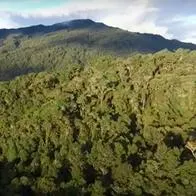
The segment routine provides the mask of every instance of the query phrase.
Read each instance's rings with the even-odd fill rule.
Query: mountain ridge
[[[12,34],[15,34],[20,33],[23,35],[35,35],[39,32],[43,34],[41,35],[45,34],[58,31],[61,30],[65,30],[71,28],[73,31],[73,29],[84,28],[89,27],[96,24],[97,25],[107,26],[102,23],[97,23],[89,19],[80,19],[78,20],[74,20],[66,21],[49,25],[45,25],[41,24],[24,27],[16,28],[6,28],[0,29],[0,39],[4,39],[8,36]]]
[[[49,26],[40,25],[23,28],[7,30],[0,30],[0,80],[9,80],[15,77],[33,72],[38,72],[71,65],[80,65],[85,66],[89,59],[94,59],[94,56],[98,55],[112,55],[112,57],[129,57],[135,54],[150,54],[162,51],[162,50],[175,51],[179,49],[179,48],[191,50],[196,50],[196,45],[182,42],[175,40],[168,40],[159,35],[135,33],[116,28],[110,27],[102,23],[97,23],[91,20],[75,20],[67,22],[59,23]]]
[[[90,19],[78,19],[74,20],[66,21],[58,23],[57,23],[50,25],[45,25],[41,24],[24,27],[7,29],[7,28],[0,29],[0,39],[4,39],[13,34],[19,34],[32,36],[37,35],[37,34],[42,35],[50,33],[57,32],[61,30],[73,30],[87,28],[104,29],[120,30],[120,31],[147,37],[150,39],[163,39],[166,41],[170,41],[176,44],[186,44],[187,49],[196,49],[196,44],[188,42],[183,42],[179,40],[175,39],[168,39],[161,35],[157,34],[147,33],[133,32],[116,27],[109,26],[105,24],[100,22],[96,22]]]

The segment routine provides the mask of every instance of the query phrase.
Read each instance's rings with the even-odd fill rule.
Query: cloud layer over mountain
[[[128,30],[130,31],[160,34],[170,39],[177,39],[184,41],[196,43],[196,15],[195,13],[196,1],[192,0],[182,1],[184,0],[171,0],[173,1],[165,0],[164,1],[158,0],[102,0],[98,1],[92,0],[59,0],[47,3],[49,1],[43,0],[20,0],[16,2],[11,0],[7,1],[2,0],[0,3],[0,28],[8,28],[41,24],[51,24],[68,20],[76,19],[89,18],[96,21],[100,21],[106,24]]]

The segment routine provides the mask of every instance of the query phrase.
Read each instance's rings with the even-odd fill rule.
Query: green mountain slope
[[[90,20],[76,20],[68,22],[61,23],[50,26],[45,26],[41,25],[17,29],[8,29],[0,30],[0,80],[8,80],[13,78],[18,75],[22,75],[31,72],[40,72],[40,70],[50,70],[55,67],[66,64],[68,58],[69,59],[69,63],[82,62],[84,58],[89,58],[89,54],[101,53],[122,56],[129,56],[136,53],[153,53],[165,49],[171,50],[172,51],[181,48],[193,50],[196,49],[196,45],[192,44],[180,42],[176,40],[168,40],[158,35],[134,33],[115,28],[109,27],[101,23],[96,23]]]
[[[107,26],[102,23],[97,23],[91,20],[87,19],[88,20],[75,20],[56,24],[49,26],[40,25],[36,26],[29,27],[16,29],[4,29],[0,30],[0,39],[4,39],[10,35],[27,36],[33,37],[46,35],[50,33],[58,35],[58,39],[52,43],[59,44],[60,41],[62,44],[69,43],[79,44],[98,49],[107,50],[114,52],[125,54],[132,52],[156,52],[162,50],[162,49],[175,50],[179,48],[190,49],[196,49],[196,45],[189,43],[185,43],[175,40],[168,40],[159,35],[147,34],[136,33],[125,31],[120,29]],[[53,37],[49,37],[51,42]],[[60,37],[60,30],[62,38]]]
[[[55,69],[66,65],[67,64],[85,64],[86,60],[96,55],[103,54],[107,54],[121,56],[129,56],[139,52],[145,53],[150,52],[155,52],[167,48],[170,50],[174,50],[180,48],[196,49],[194,44],[187,44],[176,41],[167,40],[160,36],[127,32],[119,29],[108,27],[102,24],[91,22],[90,24],[83,21],[76,22],[72,24],[72,28],[67,28],[64,30],[52,32],[38,33],[28,35],[29,32],[25,34],[12,34],[1,41],[0,54],[0,80],[9,80],[19,75],[23,75],[30,72],[39,72],[45,70]],[[38,31],[37,27],[34,27],[34,32]],[[1,29],[0,34],[1,36]]]
[[[7,195],[124,195],[196,195],[196,167],[194,155],[185,146],[186,142],[195,139],[196,123],[196,52],[190,52],[182,50],[175,52],[160,52],[153,55],[137,55],[130,58],[116,58],[101,55],[87,59],[84,67],[81,63],[74,66],[68,63],[65,70],[56,68],[52,71],[18,77],[14,80],[0,83],[0,195]]]

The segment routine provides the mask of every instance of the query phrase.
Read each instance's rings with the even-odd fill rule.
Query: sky
[[[177,39],[186,42],[191,42],[196,44],[196,0],[0,0],[0,28],[13,28],[29,26],[39,24],[43,24],[48,25],[60,22],[76,19],[91,19],[98,22],[102,22],[110,26],[118,27],[126,30],[135,32],[159,34],[169,39]]]

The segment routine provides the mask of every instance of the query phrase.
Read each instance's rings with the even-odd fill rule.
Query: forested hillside
[[[32,72],[39,72],[45,70],[49,70],[67,64],[74,63],[79,64],[84,62],[84,59],[88,59],[96,53],[121,56],[129,56],[138,53],[154,53],[166,49],[172,51],[174,51],[180,48],[188,49],[192,50],[196,49],[196,45],[193,44],[180,42],[176,40],[168,40],[158,35],[135,33],[126,31],[116,28],[109,27],[101,23],[97,23],[90,20],[77,20],[56,24],[49,26],[41,25],[17,29],[4,29],[0,30],[0,80],[7,80],[12,79],[16,76]]]
[[[124,58],[104,55],[75,48],[62,49],[58,47],[48,48],[44,46],[62,34],[52,34],[42,38],[25,39],[20,42],[11,41],[1,49],[0,64],[1,72],[6,70],[9,77],[15,67],[25,71],[30,66],[38,72],[18,77],[15,80],[0,82],[0,195],[83,195],[144,195],[148,196],[169,195],[196,195],[196,167],[194,153],[189,149],[185,147],[188,141],[194,144],[196,133],[196,52],[183,50],[172,52],[163,51],[158,53],[145,55],[139,54]]]

